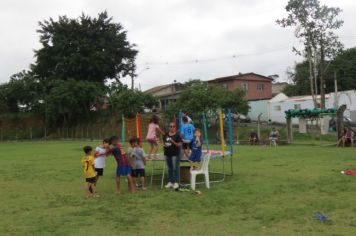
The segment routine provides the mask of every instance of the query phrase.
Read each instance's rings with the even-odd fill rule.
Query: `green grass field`
[[[97,189],[102,197],[95,199],[85,199],[84,194],[84,180],[80,161],[82,156],[81,147],[85,144],[97,145],[93,142],[63,141],[55,142],[24,142],[0,144],[0,172],[1,180],[0,197],[0,235],[160,235],[342,235],[356,235],[356,177],[341,176],[340,170],[356,167],[355,149],[297,145],[274,148],[242,146],[238,148],[238,159],[234,160],[234,175],[222,183],[212,184],[210,191],[199,185],[198,189],[202,191],[202,195],[197,195],[187,192],[177,192],[159,189],[157,183],[147,191],[134,194],[127,194],[127,188],[123,188],[123,194],[119,196],[114,194],[114,176],[115,164],[112,158],[108,160],[108,165]],[[313,216],[318,210],[333,219],[331,223],[327,224],[314,220]]]

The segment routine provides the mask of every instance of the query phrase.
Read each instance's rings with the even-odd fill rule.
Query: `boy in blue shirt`
[[[201,162],[202,150],[202,143],[203,145],[201,130],[199,129],[195,129],[194,133],[194,137],[191,141],[191,150],[192,148],[191,154],[188,159],[190,163],[191,170],[195,169],[196,168],[192,165],[195,163],[199,163]]]
[[[183,141],[183,145],[184,157],[187,158],[189,157],[191,148],[191,142],[194,137],[194,130],[195,130],[194,126],[190,123],[189,124],[187,116],[182,117],[182,118],[183,123],[181,129],[181,133]]]

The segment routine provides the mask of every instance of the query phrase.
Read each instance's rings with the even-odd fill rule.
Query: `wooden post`
[[[287,120],[287,137],[288,143],[292,143],[293,141],[293,135],[292,124],[292,120],[293,119],[289,118]]]
[[[33,136],[32,127],[29,128],[30,134],[30,140],[34,139],[33,138]]]
[[[337,111],[336,122],[336,127],[338,135],[338,140],[342,135],[342,134],[344,127],[344,121],[343,123],[344,116],[344,112],[346,109],[346,105],[343,105],[339,107]]]

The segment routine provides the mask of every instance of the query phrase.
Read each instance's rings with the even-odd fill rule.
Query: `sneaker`
[[[170,182],[168,182],[168,184],[164,187],[168,189],[168,188],[172,188],[173,186],[174,185]]]
[[[178,183],[174,183],[173,186],[174,189],[178,189],[179,188],[179,184]]]

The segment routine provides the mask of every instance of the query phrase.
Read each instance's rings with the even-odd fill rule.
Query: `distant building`
[[[268,100],[254,101],[249,101],[250,110],[248,116],[253,120],[257,120],[258,115],[262,113],[261,120],[266,121],[270,120],[273,122],[282,123],[286,123],[285,115],[285,111],[292,109],[314,109],[314,103],[311,95],[289,97],[282,93],[278,93],[274,98]],[[346,104],[347,108],[344,114],[345,116],[353,121],[356,121],[356,90],[349,90],[347,91],[342,91],[337,93],[337,97],[334,93],[330,93],[325,95],[325,107],[328,108],[338,107]],[[298,119],[293,117],[292,121],[294,124],[298,124]],[[320,96],[317,96],[317,104],[320,105]]]
[[[253,73],[249,73],[243,74],[239,73],[241,74],[230,76],[217,78],[212,80],[208,81],[209,85],[214,85],[221,86],[229,90],[234,90],[238,88],[245,90],[246,94],[245,99],[249,101],[268,99],[272,98],[272,83],[273,79],[265,76]]]
[[[285,82],[275,82],[277,83],[272,83],[272,96],[274,96],[282,92],[283,92],[284,88],[289,84]]]
[[[159,109],[164,111],[170,103],[175,102],[178,98],[184,87],[184,85],[180,83],[171,83],[173,84],[168,84],[155,87],[145,91],[145,93],[151,94],[156,97],[157,97],[159,101],[159,105],[158,107]]]

